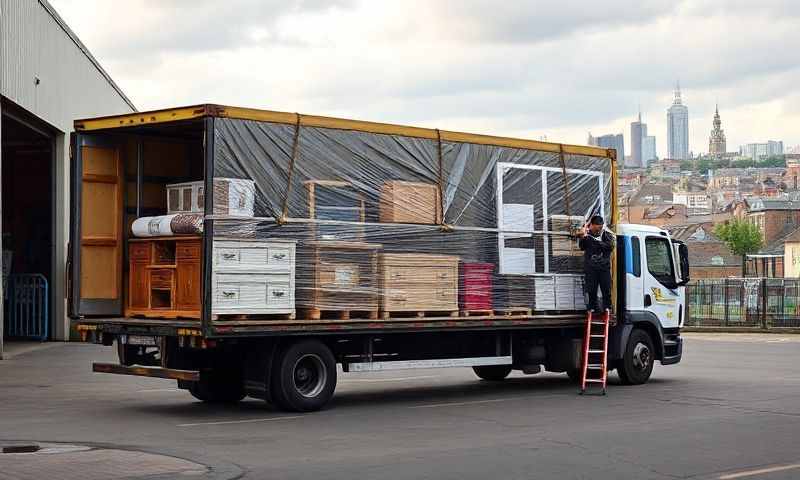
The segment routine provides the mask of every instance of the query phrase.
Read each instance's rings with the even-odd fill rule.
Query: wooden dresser
[[[441,222],[441,206],[438,186],[434,184],[394,180],[385,182],[381,190],[379,209],[379,218],[381,223],[404,223],[427,224],[437,224]]]
[[[385,253],[380,255],[382,291],[382,309],[384,318],[390,318],[393,312],[416,312],[420,316],[426,315],[426,312],[446,312],[450,315],[456,315],[458,311],[458,285],[459,257],[455,256],[411,253]]]
[[[184,237],[165,237],[129,240],[129,269],[128,300],[125,316],[165,317],[170,318],[179,317],[200,318],[201,302],[201,239],[198,235]]]
[[[239,315],[254,315],[277,314],[288,315],[290,319],[295,317],[295,254],[296,242],[292,240],[274,239],[237,239],[215,238],[213,245],[212,294],[212,315],[234,314]]]

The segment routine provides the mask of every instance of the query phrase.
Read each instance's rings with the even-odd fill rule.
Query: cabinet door
[[[201,293],[200,282],[200,277],[201,265],[199,261],[179,261],[177,265],[176,292],[176,306],[178,310],[199,310]]]
[[[130,281],[129,288],[129,306],[133,309],[149,309],[149,298],[148,271],[146,263],[132,261],[130,264],[129,277]]]

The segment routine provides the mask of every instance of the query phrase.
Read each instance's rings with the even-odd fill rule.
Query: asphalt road
[[[342,375],[330,409],[306,415],[280,413],[253,399],[234,406],[213,407],[194,401],[187,393],[176,389],[172,381],[90,373],[90,361],[114,361],[113,349],[83,344],[65,344],[23,354],[0,363],[0,439],[101,443],[159,451],[204,463],[231,462],[243,468],[247,478],[313,479],[666,479],[670,478],[775,480],[800,478],[800,336],[708,334],[688,336],[682,364],[668,367],[657,365],[649,385],[622,387],[612,374],[608,397],[581,397],[563,374],[515,375],[500,384],[479,381],[469,369],[442,369]]]

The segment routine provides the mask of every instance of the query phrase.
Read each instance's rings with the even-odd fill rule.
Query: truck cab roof
[[[643,234],[651,234],[664,235],[667,233],[666,230],[653,226],[648,225],[636,224],[621,224],[617,226],[616,234],[620,235]]]

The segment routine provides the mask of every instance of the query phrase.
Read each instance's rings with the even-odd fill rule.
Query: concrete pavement
[[[687,339],[683,364],[667,367],[657,365],[652,382],[644,386],[619,387],[614,374],[607,397],[580,397],[564,375],[515,375],[501,384],[478,381],[469,369],[441,369],[342,375],[330,410],[304,415],[280,413],[254,399],[223,408],[196,402],[171,381],[90,373],[90,361],[114,361],[114,349],[82,344],[68,344],[20,355],[0,364],[0,439],[100,444],[143,449],[208,465],[236,465],[243,469],[246,478],[300,478],[483,479],[487,478],[636,479],[692,478],[776,480],[800,477],[800,336],[691,334]]]

